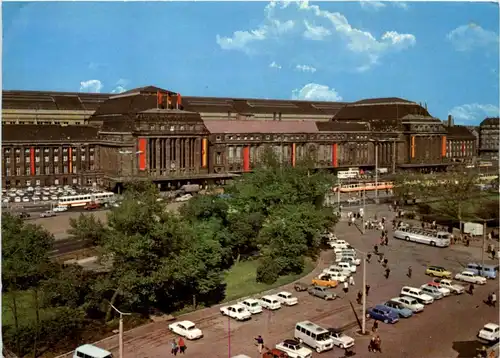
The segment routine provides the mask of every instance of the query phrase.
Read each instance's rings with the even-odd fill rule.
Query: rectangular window
[[[40,162],[40,158],[41,157],[37,156],[35,158],[36,163],[39,163]]]
[[[44,159],[44,160],[47,164],[49,161],[49,156],[45,156]]]
[[[59,166],[54,166],[54,174],[59,174]]]
[[[221,165],[222,163],[222,157],[221,153],[216,153],[216,163],[217,165]]]
[[[85,161],[85,157],[86,159],[85,155],[81,155],[81,161]]]
[[[87,185],[92,185],[92,179],[91,178],[87,178],[86,181]]]
[[[18,167],[16,169],[16,176],[20,176],[21,174],[21,169],[22,168]]]
[[[16,163],[18,163],[19,165],[20,161],[20,157],[17,156],[16,159]]]
[[[30,163],[30,157],[25,157],[25,163]]]
[[[65,155],[63,157],[63,162],[67,162],[68,161],[68,157],[69,156]]]
[[[68,166],[64,165],[66,166],[63,166],[63,172],[64,174],[68,174]]]
[[[11,169],[10,168],[6,168],[5,173],[6,176],[10,176],[11,174]]]
[[[77,174],[77,167],[76,166],[72,166],[72,172],[73,174]]]
[[[75,155],[72,156],[72,160],[74,163],[77,159],[77,156]]]
[[[90,155],[89,159],[91,160],[89,161],[93,161],[94,159],[94,155]]]
[[[94,164],[91,164],[90,166],[90,170],[93,171],[94,169]]]
[[[10,164],[10,157],[6,157],[6,164]]]
[[[59,161],[59,157],[58,156],[54,156],[54,162],[58,162]]]
[[[40,185],[40,180],[36,180],[36,184],[37,186]]]
[[[26,186],[31,186],[31,181],[30,180],[26,180]]]
[[[30,175],[31,173],[30,167],[26,167],[25,170],[25,175]]]
[[[49,175],[50,173],[50,168],[49,166],[45,166],[44,169],[44,173],[45,175]]]
[[[38,165],[36,168],[36,175],[40,175],[41,173],[41,169]]]

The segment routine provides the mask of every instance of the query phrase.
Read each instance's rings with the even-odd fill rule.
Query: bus
[[[115,194],[112,192],[102,192],[100,193],[90,193],[77,195],[63,196],[58,199],[58,206],[73,207],[78,207],[93,203],[104,203],[112,200]]]
[[[414,227],[400,227],[394,232],[393,237],[397,239],[413,242],[425,244],[432,246],[444,248],[449,246],[451,242],[450,234],[446,232],[420,228]]]
[[[339,171],[337,174],[338,179],[354,179],[358,178],[359,174],[360,173],[359,168],[350,168],[346,171]]]

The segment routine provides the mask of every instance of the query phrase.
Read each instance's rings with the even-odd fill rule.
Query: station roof
[[[89,141],[97,139],[98,129],[92,127],[77,125],[72,126],[58,125],[47,125],[25,124],[4,124],[2,127],[2,142],[36,142],[59,141]]]
[[[261,133],[265,134],[267,133],[271,134],[276,133],[317,133],[318,129],[314,121],[283,121],[261,120],[203,120],[204,123],[209,132],[214,134],[237,133]]]

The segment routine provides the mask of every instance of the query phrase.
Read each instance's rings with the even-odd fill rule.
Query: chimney
[[[452,127],[453,125],[453,119],[451,115],[448,115],[448,127]]]

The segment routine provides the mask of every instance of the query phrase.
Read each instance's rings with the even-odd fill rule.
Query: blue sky
[[[393,3],[372,1],[347,3],[327,2],[217,2],[124,2],[108,3],[88,2],[3,3],[3,89],[116,92],[145,85],[154,85],[191,96],[209,96],[312,99],[354,101],[365,98],[396,96],[427,104],[430,113],[444,120],[450,112],[459,123],[476,124],[486,117],[498,115],[499,99],[499,35],[499,18],[498,5],[491,3],[414,3]]]

